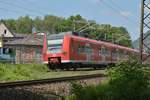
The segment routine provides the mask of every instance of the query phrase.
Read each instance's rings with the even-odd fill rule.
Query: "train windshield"
[[[63,43],[63,39],[57,39],[55,40],[48,40],[48,52],[51,53],[57,53],[61,52],[62,45]]]

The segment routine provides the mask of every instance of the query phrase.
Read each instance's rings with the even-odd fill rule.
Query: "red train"
[[[43,53],[43,57],[44,63],[47,63],[50,69],[60,68],[61,69],[66,69],[73,68],[75,69],[79,67],[92,67],[94,68],[106,65],[118,63],[116,62],[120,61],[124,61],[128,59],[129,55],[134,53],[138,53],[138,51],[131,48],[125,47],[118,45],[106,42],[99,41],[81,37],[77,36],[77,33],[71,32],[65,32],[63,33],[57,34],[46,36],[46,35],[44,36]]]

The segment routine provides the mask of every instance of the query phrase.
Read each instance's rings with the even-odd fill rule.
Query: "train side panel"
[[[86,40],[82,40],[78,38],[74,37],[71,40],[71,54],[70,52],[71,56],[70,61],[78,63],[87,64],[106,64],[111,63],[111,48],[110,48],[107,46],[103,44],[99,43],[94,43],[90,41]],[[107,53],[106,51],[107,49]]]

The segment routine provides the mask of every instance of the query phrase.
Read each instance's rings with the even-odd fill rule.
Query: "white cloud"
[[[93,3],[97,3],[101,0],[88,0]]]
[[[124,16],[128,17],[132,15],[131,12],[127,11],[123,11],[119,13],[123,16]]]

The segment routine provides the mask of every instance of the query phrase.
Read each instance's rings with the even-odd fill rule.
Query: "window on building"
[[[35,48],[35,58],[39,59],[40,57],[41,59],[41,49],[37,48]]]
[[[3,54],[9,54],[9,48],[3,48]]]
[[[4,34],[8,33],[7,32],[6,28],[4,31]]]
[[[0,54],[2,54],[1,50],[3,49],[1,47],[0,49]]]

